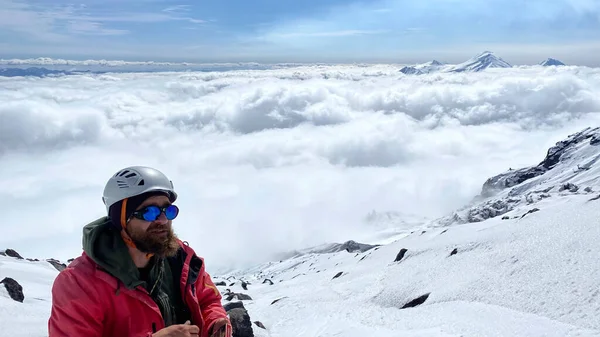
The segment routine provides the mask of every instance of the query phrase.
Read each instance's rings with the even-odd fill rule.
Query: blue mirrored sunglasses
[[[139,210],[132,213],[132,216],[139,219],[151,222],[157,220],[161,213],[165,213],[165,215],[168,220],[172,220],[176,218],[179,212],[179,208],[174,205],[170,205],[162,208],[157,206],[151,205]]]

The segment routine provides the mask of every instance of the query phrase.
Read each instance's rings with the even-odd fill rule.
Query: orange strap
[[[121,232],[121,235],[124,241],[128,246],[132,248],[136,248],[135,244],[127,234],[125,230],[126,228],[126,217],[125,219],[126,214],[127,200],[129,199],[124,199],[122,202],[121,212],[120,217],[120,222],[123,229]]]
[[[124,241],[129,247],[133,248],[137,248],[135,244],[126,232],[125,230],[126,228],[126,224],[127,220],[125,217],[126,213],[127,201],[129,199],[124,199],[122,203],[121,209],[120,222],[123,229],[121,232],[121,235]],[[155,254],[149,253],[145,255],[147,259],[149,259]]]

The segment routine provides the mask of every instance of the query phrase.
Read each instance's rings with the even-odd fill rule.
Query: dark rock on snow
[[[263,329],[267,329],[266,328],[262,322],[258,321],[254,321],[254,324],[259,327]]]
[[[58,270],[59,272],[65,270],[67,266],[59,261],[51,258],[52,259],[45,260],[48,262]]]
[[[252,299],[249,295],[241,293],[229,292],[227,293],[225,293],[226,299],[228,301],[230,301],[234,299],[234,298],[238,300],[252,300]]]
[[[11,249],[6,249],[4,252],[6,256],[13,257],[19,259],[23,259],[23,257],[18,253],[15,250]]]
[[[218,281],[220,282],[216,282],[215,285],[216,286],[227,286],[226,282],[224,281]]]
[[[577,192],[579,189],[580,188],[576,185],[572,183],[566,183],[562,185],[561,185],[559,189],[559,193],[560,192],[567,190],[573,193]]]
[[[252,322],[248,313],[245,309],[241,308],[234,308],[228,312],[232,326],[233,333],[233,337],[254,337],[252,326]]]
[[[248,290],[247,287],[248,283],[244,281],[243,280],[241,285],[244,290]]]
[[[526,213],[521,216],[521,218],[525,217],[526,215],[531,214],[540,210],[539,208],[534,208],[530,210]]]
[[[430,293],[428,293],[421,296],[410,301],[401,307],[401,309],[415,307],[422,304],[427,300],[430,295]]]
[[[305,252],[316,254],[326,254],[339,252],[346,251],[350,253],[359,252],[365,252],[369,250],[380,246],[378,245],[373,245],[358,243],[352,240],[350,240],[342,244],[336,243],[327,245],[323,247],[316,248],[308,250]]]
[[[403,248],[402,248],[397,255],[394,261],[394,262],[398,262],[398,261],[402,260],[405,255],[407,251],[407,249]]]
[[[243,302],[231,302],[224,304],[224,308],[227,312],[233,309],[240,308],[245,309]]]
[[[21,285],[15,280],[9,277],[5,277],[1,282],[0,280],[0,284],[4,284],[5,287],[10,297],[14,300],[22,303],[24,299],[23,289]]]
[[[285,298],[287,297],[283,297],[278,299],[277,299],[272,302],[271,305],[272,305]]]
[[[449,256],[452,256],[457,254],[458,253],[458,249],[456,248],[454,248],[450,254]]]
[[[339,272],[331,279],[335,279],[339,277],[343,274],[343,272]]]
[[[269,285],[273,285],[273,281],[269,279],[266,279],[262,282],[263,284],[268,282],[269,283],[271,284]]]

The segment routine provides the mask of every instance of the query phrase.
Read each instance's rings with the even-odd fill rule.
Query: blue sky
[[[484,50],[492,50],[510,62],[516,64],[537,63],[547,57],[557,57],[568,63],[593,64],[600,49],[600,0],[373,0],[369,1],[333,0],[200,0],[194,1],[166,0],[81,0],[76,2],[52,0],[0,0],[0,58],[55,57],[74,59],[101,58],[132,60],[161,60],[219,62],[242,61],[270,62],[416,62],[437,59],[448,62],[460,62]]]

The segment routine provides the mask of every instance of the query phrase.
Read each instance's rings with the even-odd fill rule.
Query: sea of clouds
[[[280,69],[209,72],[116,73],[40,78],[0,78],[0,203],[3,207],[0,248],[13,248],[28,257],[69,259],[81,253],[81,226],[106,213],[100,197],[106,180],[120,168],[131,165],[146,165],[158,168],[172,178],[179,195],[180,216],[174,223],[177,233],[207,259],[207,269],[218,270],[271,259],[274,254],[332,241],[358,240],[370,237],[375,227],[364,220],[369,212],[396,212],[432,218],[442,216],[471,201],[487,178],[508,169],[536,164],[542,160],[548,147],[575,131],[600,123],[600,69],[577,67],[530,67],[490,70],[479,73],[402,75],[395,66],[305,66]]]

